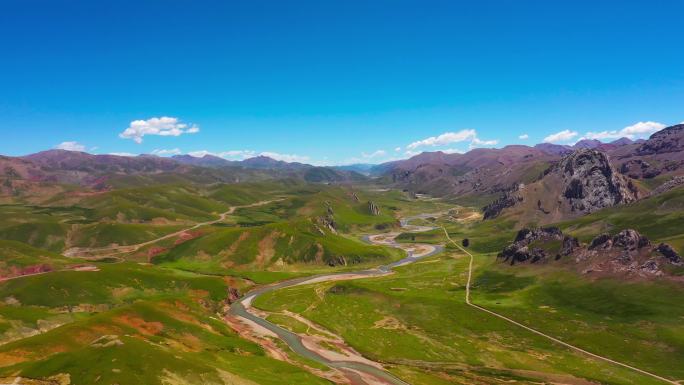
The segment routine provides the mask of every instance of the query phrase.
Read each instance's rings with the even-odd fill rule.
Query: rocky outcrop
[[[239,289],[235,288],[231,286],[231,287],[228,288],[227,299],[228,304],[231,304],[235,302],[240,299],[241,295]]]
[[[556,259],[569,255],[579,246],[579,242],[575,237],[566,236],[556,227],[548,227],[544,228],[528,229],[526,228],[519,231],[513,243],[505,248],[498,256],[498,258],[512,265],[523,262],[536,263],[545,262],[551,258]]]
[[[671,263],[680,266],[683,262],[681,257],[669,244],[661,243],[656,247],[656,250],[671,262]]]
[[[654,167],[649,163],[643,160],[639,159],[634,159],[628,161],[624,163],[620,166],[620,173],[624,174],[631,178],[636,179],[647,179],[652,178],[660,174],[663,171]]]
[[[653,196],[661,194],[683,185],[684,185],[684,176],[675,177],[659,186],[650,192],[649,196]]]
[[[567,200],[572,211],[584,213],[590,213],[603,208],[625,203],[629,203],[637,200],[637,189],[622,176],[615,172],[611,166],[607,156],[603,152],[592,149],[586,149],[577,151],[563,158],[552,172],[560,173],[563,185],[563,197]]]
[[[331,232],[337,235],[337,226],[334,217],[334,211],[330,202],[326,201],[325,203],[326,211],[325,215],[321,216],[316,219],[317,224],[321,226]],[[324,232],[319,229],[320,233],[324,234]]]
[[[638,197],[638,190],[628,178],[616,172],[612,167],[606,154],[598,149],[580,149],[566,156],[543,172],[541,179],[529,184],[516,184],[498,199],[483,208],[484,219],[495,218],[511,207],[520,207],[516,211],[526,222],[533,221],[541,224],[552,223],[590,213],[608,207],[636,201]]]
[[[664,129],[655,133],[644,143],[635,150],[637,155],[650,155],[684,151],[684,124],[679,124]]]
[[[563,234],[558,228],[552,227],[547,228],[525,229],[519,231],[513,243],[505,248],[498,256],[499,259],[511,265],[522,263],[529,263],[533,264],[562,259],[575,265],[577,270],[587,274],[624,274],[632,276],[652,277],[667,275],[665,266],[682,266],[684,262],[680,256],[670,245],[663,243],[654,248],[647,237],[632,229],[625,229],[614,235],[602,234],[596,237],[586,246],[581,245],[577,239]]]
[[[516,184],[509,190],[504,192],[502,196],[496,200],[482,208],[483,214],[483,219],[485,220],[494,218],[500,215],[503,210],[507,208],[512,207],[519,203],[523,201],[523,197],[517,192],[520,190],[520,185]]]
[[[627,251],[633,251],[650,245],[650,241],[635,230],[631,229],[626,229],[611,237],[609,234],[602,234],[593,239],[588,249],[591,250],[603,249],[604,250],[616,247],[621,248]]]
[[[378,206],[372,201],[369,201],[368,204],[368,209],[371,215],[376,216],[380,215],[380,210]]]

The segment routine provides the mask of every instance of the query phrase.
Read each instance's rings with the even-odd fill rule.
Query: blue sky
[[[684,121],[684,38],[681,27],[684,2],[676,1],[480,1],[326,0],[304,1],[150,1],[4,0],[0,6],[0,126],[4,139],[0,144],[1,154],[20,155],[60,146],[98,153],[216,153],[232,159],[262,153],[285,159],[324,164],[379,162],[426,150],[466,151],[472,147],[551,141],[571,143],[582,137],[611,138],[625,134],[641,137],[660,127]]]

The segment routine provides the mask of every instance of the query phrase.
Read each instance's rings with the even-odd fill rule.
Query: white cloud
[[[475,130],[471,129],[466,129],[456,132],[447,132],[437,136],[429,137],[425,139],[411,143],[406,147],[407,151],[404,153],[410,157],[419,153],[416,149],[420,147],[430,146],[434,147],[443,146],[454,143],[469,141],[469,148],[473,148],[487,146],[492,146],[497,144],[499,140],[483,140],[479,139]]]
[[[606,140],[607,139],[618,139],[624,137],[631,139],[636,139],[646,137],[653,133],[666,127],[666,125],[661,123],[650,121],[645,122],[639,122],[620,130],[616,130],[596,132],[587,132],[585,136],[590,139]]]
[[[619,131],[602,131],[600,132],[587,132],[584,137],[580,139],[595,139],[599,140],[616,139],[623,137],[625,135],[621,135]]]
[[[471,149],[473,148],[485,146],[493,146],[497,144],[499,140],[481,140],[476,137],[474,137],[469,146]]]
[[[527,134],[521,134],[523,135],[519,135],[518,138],[522,140],[525,140],[529,138],[529,135]]]
[[[145,120],[136,120],[131,122],[128,128],[125,129],[119,136],[125,139],[132,139],[138,144],[142,143],[144,135],[175,136],[179,136],[183,134],[193,134],[199,132],[199,127],[195,125],[188,126],[188,124],[180,123],[180,119],[173,117],[162,117],[160,118],[155,117]]]
[[[252,157],[256,156],[256,152],[249,150],[234,150],[219,152],[213,152],[205,150],[201,150],[197,151],[192,151],[187,154],[196,157],[203,157],[206,155],[210,155],[230,159],[241,160]]]
[[[295,154],[284,154],[273,152],[262,152],[258,155],[269,157],[273,159],[288,162],[298,162],[302,163],[310,161],[308,156],[303,156]]]
[[[360,157],[356,157],[348,158],[340,164],[347,164],[366,163],[377,162],[380,160],[377,158],[383,159],[383,161],[387,161],[386,157],[387,157],[388,153],[384,150],[377,150],[371,153],[362,153]]]
[[[575,131],[571,131],[566,129],[557,133],[547,136],[543,141],[547,143],[552,143],[565,142],[569,141],[573,138],[579,134]]]
[[[620,132],[625,136],[630,137],[629,134],[635,137],[640,136],[644,136],[649,135],[666,127],[666,125],[661,123],[650,121],[645,122],[639,122],[633,125],[623,128]]]
[[[476,138],[476,131],[472,129],[467,129],[456,132],[447,132],[442,134],[438,136],[429,137],[425,139],[411,143],[407,147],[408,150],[414,150],[419,147],[426,146],[440,146],[447,145],[452,143],[461,142],[474,139]]]
[[[71,151],[76,151],[81,152],[85,151],[86,147],[83,145],[75,141],[66,141],[59,144],[54,147],[56,149]]]
[[[367,153],[362,153],[362,157],[366,159],[370,159],[375,158],[382,157],[386,156],[386,151],[382,150],[377,150],[369,154]]]
[[[108,155],[120,156],[131,157],[138,156],[135,154],[124,152],[110,152],[112,153],[108,153]]]
[[[451,148],[452,149],[448,149],[441,151],[447,154],[463,154],[464,152],[464,151],[459,149],[455,149]]]
[[[152,154],[160,156],[173,155],[177,155],[181,154],[181,150],[179,148],[176,148],[172,149],[156,149],[152,151]]]
[[[401,147],[397,147],[393,150],[396,152],[400,152],[402,148]]]

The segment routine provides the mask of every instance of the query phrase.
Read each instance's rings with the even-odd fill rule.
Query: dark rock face
[[[602,248],[608,248],[612,246],[612,237],[608,234],[601,234],[593,239],[589,246],[589,250],[593,250],[601,247]]]
[[[316,221],[321,226],[328,229],[331,232],[336,234],[337,230],[336,223],[334,217],[334,211],[329,201],[325,201],[326,210],[326,214],[317,218]]]
[[[574,152],[562,159],[557,166],[556,170],[561,173],[564,187],[563,195],[569,202],[572,211],[590,213],[603,208],[623,203],[630,203],[637,199],[636,189],[620,175],[614,172],[605,153],[592,149],[585,149]]]
[[[241,295],[238,289],[233,287],[229,287],[228,289],[228,293],[227,300],[228,304],[231,304],[237,301],[241,296]]]
[[[613,247],[620,247],[626,250],[632,251],[643,248],[643,247],[650,246],[650,242],[647,237],[643,236],[635,230],[630,229],[623,230],[612,238]]]
[[[631,229],[626,229],[613,236],[606,234],[602,234],[593,239],[587,250],[594,252],[616,252],[620,253],[619,259],[623,262],[630,262],[634,260],[634,256],[639,253],[645,248],[650,248],[651,244],[647,237],[643,236],[635,230]]]
[[[678,253],[669,245],[664,243],[660,243],[655,249],[660,253],[672,263],[676,265],[680,265],[683,263],[682,259]]]
[[[636,153],[639,155],[647,155],[660,154],[674,152],[678,152],[684,150],[684,124],[681,124],[669,127],[653,134],[647,141],[637,148]]]
[[[650,196],[653,196],[661,194],[678,187],[684,185],[684,176],[678,176],[664,183],[656,188],[650,192]]]
[[[621,173],[635,179],[647,179],[652,178],[658,175],[662,172],[660,169],[652,167],[650,163],[640,159],[635,159],[627,161],[620,166],[620,173]]]
[[[368,207],[370,214],[376,216],[380,215],[380,210],[378,206],[372,201],[369,201],[368,203]]]
[[[579,247],[579,242],[576,238],[563,235],[560,229],[553,227],[546,228],[526,229],[520,230],[515,239],[514,243],[506,247],[498,256],[498,258],[513,265],[517,263],[527,262],[534,263],[545,262],[550,258],[559,259],[564,256],[570,255],[576,247]],[[539,246],[560,241],[562,246],[557,252],[553,253]]]
[[[491,203],[482,208],[483,214],[483,219],[485,220],[494,218],[500,215],[502,211],[506,208],[515,206],[518,203],[523,201],[523,197],[519,194],[516,193],[519,191],[519,185],[515,184],[512,188],[504,192],[504,195],[499,198]]]
[[[532,229],[523,229],[519,231],[513,243],[505,248],[497,257],[503,261],[513,265],[517,263],[545,263],[551,259],[558,260],[565,257],[571,257],[583,273],[598,272],[617,274],[637,275],[645,277],[662,276],[666,274],[661,267],[668,265],[682,266],[684,262],[677,252],[668,244],[661,243],[657,247],[653,247],[647,237],[632,229],[626,229],[613,236],[606,234],[602,234],[594,238],[588,246],[582,246],[576,238],[565,235],[557,228],[553,227]],[[557,245],[560,240],[561,246]]]

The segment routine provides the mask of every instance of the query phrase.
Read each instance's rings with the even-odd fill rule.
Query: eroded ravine
[[[349,348],[340,355],[322,348],[311,342],[308,336],[298,334],[265,320],[266,314],[252,307],[253,300],[266,293],[294,286],[325,282],[376,277],[392,274],[392,268],[412,263],[418,260],[442,252],[442,246],[422,244],[399,244],[394,240],[401,232],[394,232],[367,236],[365,240],[374,244],[399,248],[407,252],[407,256],[395,262],[375,268],[350,272],[329,274],[293,279],[258,288],[249,292],[243,297],[231,305],[226,320],[242,334],[258,335],[280,339],[296,354],[340,372],[349,384],[362,385],[409,385],[385,370],[381,364],[367,359]],[[409,225],[410,220],[426,217],[422,215],[400,220],[403,230],[414,232],[429,231],[432,227]],[[329,376],[325,378],[335,380]]]

